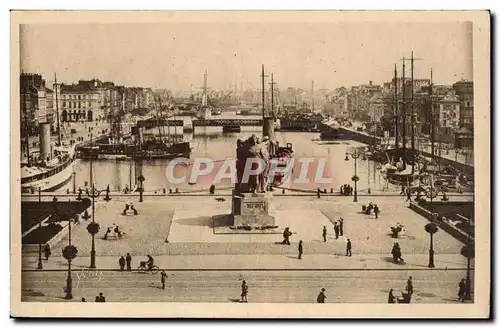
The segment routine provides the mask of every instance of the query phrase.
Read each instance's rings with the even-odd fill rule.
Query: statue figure
[[[237,158],[236,166],[237,172],[237,182],[235,187],[238,192],[265,192],[267,185],[267,181],[270,164],[270,158],[268,150],[268,140],[260,141],[258,137],[254,134],[251,137],[244,141],[238,139],[236,152]],[[256,158],[264,160],[265,166],[264,171],[257,176],[255,175],[250,175],[247,183],[242,182],[247,159]],[[253,163],[251,169],[257,169],[257,163]]]

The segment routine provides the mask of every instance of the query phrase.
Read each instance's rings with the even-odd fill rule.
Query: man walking
[[[51,254],[51,250],[49,244],[45,244],[44,249],[44,251],[45,259],[48,260]]]
[[[409,296],[411,297],[413,293],[413,287],[412,276],[410,276],[407,282],[406,291],[407,291]]]
[[[131,257],[130,253],[127,253],[126,257],[126,261],[127,271],[131,271]]]
[[[406,201],[410,201],[411,203],[411,190],[408,188],[406,192],[407,197],[406,200]]]
[[[247,302],[248,286],[245,280],[243,280],[241,288],[242,292],[241,293],[241,302]]]
[[[302,240],[299,241],[298,250],[298,259],[301,259],[303,253],[303,249]]]
[[[335,222],[334,225],[335,238],[338,239],[339,235],[339,227],[338,222]]]
[[[342,236],[343,236],[343,220],[342,216],[339,220],[339,235]]]
[[[161,272],[161,279],[162,289],[165,289],[165,282],[167,277],[168,277],[165,271],[163,269]]]
[[[327,230],[325,225],[323,228],[322,237],[323,235],[323,241],[326,242],[327,242]]]
[[[374,209],[375,218],[378,219],[378,215],[380,211],[377,204],[376,206],[375,204],[373,211]]]
[[[347,239],[346,250],[346,256],[352,256],[352,245],[350,239]]]
[[[291,245],[290,244],[289,238],[292,234],[289,229],[289,227],[286,227],[283,233],[283,237],[284,239],[282,243],[283,244]]]
[[[465,301],[466,287],[466,283],[465,279],[461,279],[460,283],[459,284],[458,298],[459,302],[463,302]]]
[[[325,303],[325,299],[327,298],[324,292],[325,292],[325,288],[322,288],[317,297],[317,303]]]
[[[125,259],[122,255],[119,260],[120,271],[123,271],[125,266]]]

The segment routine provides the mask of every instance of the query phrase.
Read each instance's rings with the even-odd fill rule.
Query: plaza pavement
[[[216,235],[209,236],[211,215],[230,214],[230,197],[223,201],[216,201],[217,196],[148,196],[143,203],[135,201],[136,197],[115,197],[109,203],[99,200],[96,204],[96,222],[101,223],[101,230],[96,237],[97,268],[93,277],[89,275],[91,240],[83,220],[72,229],[72,244],[78,246],[78,257],[72,262],[73,274],[74,302],[85,296],[90,302],[101,291],[107,296],[108,301],[165,302],[237,302],[242,278],[250,284],[249,302],[314,302],[319,288],[327,288],[327,302],[385,303],[390,287],[399,295],[403,291],[407,277],[413,275],[416,292],[413,303],[456,303],[457,282],[466,275],[466,261],[460,254],[461,243],[441,230],[434,237],[435,269],[428,269],[429,236],[424,230],[426,220],[409,209],[402,196],[363,196],[358,203],[352,203],[352,197],[323,197],[319,199],[312,195],[299,197],[273,197],[270,208],[271,213],[286,214],[289,226],[297,234],[291,236],[291,246],[279,244],[282,235],[232,235],[235,241]],[[53,257],[43,262],[44,270],[36,270],[38,253],[23,254],[22,299],[26,301],[63,301],[67,264],[59,252],[69,242],[66,237],[52,248]],[[154,256],[156,265],[167,270],[169,275],[166,290],[159,289],[159,275],[118,272],[118,258],[128,252],[132,253],[132,269],[149,254]],[[126,233],[122,239],[102,240],[105,229],[115,223]],[[361,206],[371,201],[379,205],[381,212],[379,219],[359,213]],[[400,242],[405,264],[394,264],[391,260],[390,250],[395,241]],[[389,228],[397,222],[402,222],[409,235],[394,239],[389,236]],[[337,240],[333,235],[333,222],[340,217],[344,219],[344,235]],[[121,215],[125,204],[133,199],[139,215]],[[304,237],[304,254],[302,260],[297,260],[297,240]],[[353,257],[344,257],[346,238],[350,238],[353,245]],[[328,232],[328,242],[322,242],[321,231],[326,221]],[[175,234],[185,234],[176,243]],[[95,274],[103,277],[97,281]],[[181,229],[172,228],[176,223]]]
[[[96,221],[102,226],[95,238],[97,256],[118,256],[129,252],[135,256],[156,255],[265,254],[295,254],[298,239],[304,239],[304,252],[311,254],[344,254],[346,238],[351,240],[354,252],[358,254],[378,254],[389,255],[394,242],[399,242],[404,256],[408,254],[427,254],[429,247],[429,236],[423,228],[428,221],[408,208],[402,197],[362,197],[358,203],[353,203],[351,197],[335,197],[318,199],[314,197],[274,197],[271,202],[270,213],[287,220],[282,221],[295,233],[291,238],[292,246],[280,245],[283,226],[279,225],[278,234],[268,235],[224,235],[212,235],[211,216],[231,213],[230,199],[220,203],[213,197],[186,197],[148,197],[143,203],[133,202],[140,214],[123,216],[121,213],[127,201],[127,197],[116,198],[109,202],[99,200],[96,206]],[[438,231],[434,237],[434,250],[436,254],[460,254],[461,243],[443,231]],[[78,247],[80,256],[90,255],[91,239],[86,229],[87,222],[80,220],[80,224],[72,228],[72,243]],[[371,201],[380,206],[381,212],[378,219],[360,213],[361,205]],[[107,227],[117,224],[125,234],[122,239],[102,240]],[[405,226],[408,235],[396,239],[390,237],[390,228],[398,222]],[[344,219],[344,235],[337,240],[333,235],[333,222],[341,217]],[[58,256],[58,250],[63,248],[68,242],[66,235],[53,249],[53,255]],[[321,236],[323,225],[327,225],[328,235],[328,242],[324,243]],[[37,254],[25,254],[30,257]]]

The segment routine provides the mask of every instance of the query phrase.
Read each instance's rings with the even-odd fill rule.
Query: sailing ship
[[[280,146],[279,142],[276,140],[275,133],[277,125],[277,120],[275,112],[274,93],[274,87],[275,83],[273,74],[271,74],[271,100],[270,113],[266,111],[265,102],[265,82],[264,65],[262,65],[262,108],[263,130],[263,137],[269,139],[269,148],[270,160],[277,162],[277,167],[282,168],[289,167],[290,161],[293,160],[294,152],[292,143],[287,143],[285,147]],[[291,172],[285,172],[281,170],[276,170],[281,172],[275,172],[274,177],[272,180],[271,185],[276,187],[282,185],[287,179],[287,175],[291,174]]]
[[[191,153],[191,146],[189,142],[171,142],[170,130],[167,125],[167,134],[164,139],[165,132],[159,121],[166,120],[168,125],[168,119],[162,116],[159,110],[160,104],[156,103],[156,113],[154,120],[158,129],[158,138],[154,137],[144,138],[143,133],[143,126],[135,126],[133,135],[122,135],[120,118],[124,111],[124,97],[122,103],[122,112],[111,116],[114,118],[111,130],[111,136],[107,137],[100,142],[91,142],[89,146],[79,147],[78,152],[78,157],[86,159],[101,159],[112,160],[135,159],[170,159],[178,157],[189,157]]]
[[[57,124],[58,142],[55,148],[51,142],[50,129],[50,123],[47,121],[45,111],[39,107],[39,140],[40,148],[38,152],[30,152],[29,145],[29,136],[27,130],[27,123],[24,123],[26,139],[26,160],[21,161],[21,192],[50,191],[56,190],[68,183],[72,176],[75,157],[75,153],[74,146],[67,146],[62,144],[58,104],[58,89],[57,78],[55,75],[55,97]],[[27,102],[23,105],[27,106]]]

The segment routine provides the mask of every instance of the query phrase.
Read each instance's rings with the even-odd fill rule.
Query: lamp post
[[[364,150],[359,150],[356,148],[351,152],[346,152],[346,156],[344,160],[349,161],[349,156],[351,156],[354,160],[354,174],[351,178],[355,185],[354,188],[354,200],[352,201],[356,202],[358,201],[357,194],[357,182],[359,181],[359,177],[357,175],[357,160],[364,152]]]
[[[95,261],[95,234],[97,234],[99,230],[99,224],[95,222],[95,198],[99,196],[102,192],[104,190],[97,190],[95,189],[95,185],[92,185],[91,192],[87,190],[86,192],[88,196],[92,198],[92,223],[89,224],[87,228],[88,232],[91,234],[92,238],[91,258],[90,267],[92,269],[96,268]]]
[[[76,256],[78,251],[76,247],[72,245],[71,244],[71,224],[72,220],[71,217],[68,221],[69,237],[68,246],[65,247],[62,252],[64,257],[68,262],[67,280],[66,283],[66,292],[65,299],[73,299],[72,290],[71,264],[71,262]]]
[[[471,259],[473,259],[475,255],[475,248],[471,241],[470,234],[470,219],[468,219],[467,234],[468,236],[467,241],[467,245],[463,247],[462,246],[461,253],[462,255],[467,258],[467,271],[466,284],[465,299],[467,300],[471,300],[472,298],[471,287],[471,280],[470,276],[471,266]]]
[[[430,234],[430,239],[429,258],[429,262],[428,266],[429,268],[433,268],[435,267],[434,262],[433,240],[433,235],[438,231],[438,227],[437,226],[434,222],[431,222],[425,225],[425,231]]]
[[[38,259],[38,264],[37,269],[41,270],[42,268],[43,270],[42,255],[42,250],[41,239],[39,239]],[[40,219],[39,224],[39,228],[41,233],[42,222],[42,219]],[[40,235],[41,237],[41,234]]]
[[[139,182],[139,193],[140,195],[139,202],[143,202],[143,194],[144,188],[143,183],[145,180],[145,178],[142,174],[137,178]]]
[[[72,173],[73,177],[73,194],[76,194],[76,172],[74,172]]]

